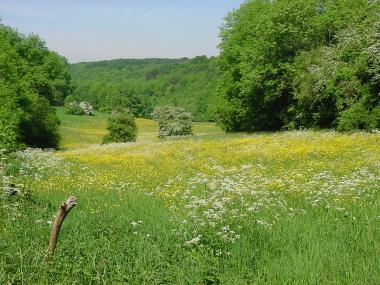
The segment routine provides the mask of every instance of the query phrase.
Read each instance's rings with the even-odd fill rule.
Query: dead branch
[[[68,198],[66,202],[62,202],[58,211],[55,218],[51,232],[47,257],[46,255],[45,260],[47,260],[54,254],[57,243],[59,232],[62,224],[65,218],[72,208],[73,208],[77,205],[75,197],[72,196]]]

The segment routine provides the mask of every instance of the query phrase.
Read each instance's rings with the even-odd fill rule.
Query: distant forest
[[[65,101],[79,101],[84,100],[90,102],[96,108],[102,111],[110,112],[117,107],[129,108],[136,116],[150,118],[154,107],[170,105],[182,107],[191,112],[197,121],[205,121],[212,120],[215,112],[216,93],[218,81],[218,71],[216,58],[208,58],[204,55],[191,59],[120,59],[105,61],[71,64],[70,69],[74,91]]]

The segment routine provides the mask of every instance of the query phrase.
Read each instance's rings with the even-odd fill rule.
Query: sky
[[[226,14],[239,6],[245,0],[107,0],[0,0],[0,18],[4,24],[14,27],[20,32],[25,34],[36,33],[45,41],[48,48],[55,51],[64,56],[71,62],[90,61],[120,58],[169,58],[194,57],[200,55],[214,56],[218,54],[217,46],[219,42],[218,36],[220,27]]]

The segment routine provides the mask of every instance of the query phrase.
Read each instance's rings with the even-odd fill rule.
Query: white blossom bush
[[[85,115],[93,115],[93,109],[92,105],[89,102],[83,101],[79,103],[79,106],[83,111]]]
[[[93,108],[91,104],[89,102],[83,101],[79,103],[75,101],[74,101],[72,102],[71,102],[66,105],[66,109],[68,114],[77,115],[93,115]]]
[[[158,121],[159,127],[159,138],[162,138],[174,136],[185,136],[193,134],[192,127],[192,118],[193,120],[192,114],[179,107],[173,107],[169,106],[167,107],[157,107],[152,114],[153,118]]]

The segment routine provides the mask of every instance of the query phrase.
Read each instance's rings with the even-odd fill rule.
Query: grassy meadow
[[[246,134],[225,134],[212,123],[195,123],[194,136],[161,140],[157,139],[157,124],[149,120],[138,119],[139,133],[137,143],[99,145],[104,135],[107,115],[98,113],[93,116],[74,116],[65,114],[62,108],[57,110],[61,120],[62,149],[56,152],[31,149],[15,154],[13,160],[4,159],[1,171],[3,186],[16,189],[23,195],[0,197],[0,284],[380,284],[380,135],[365,133],[342,134],[334,132],[297,131],[293,132]],[[52,221],[60,203],[70,195],[77,196],[78,204],[63,223],[55,256],[48,262],[44,262]]]

